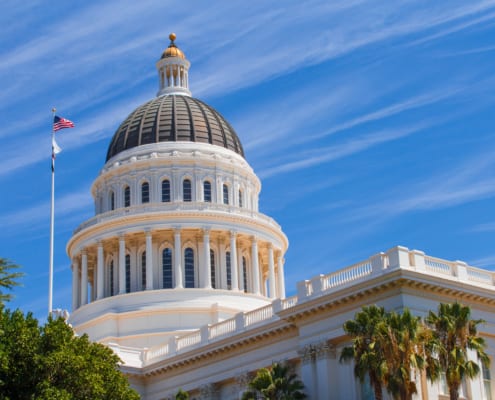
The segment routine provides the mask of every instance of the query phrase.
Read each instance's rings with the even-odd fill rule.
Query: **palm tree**
[[[387,366],[383,379],[389,393],[397,400],[411,400],[413,395],[417,393],[417,389],[414,378],[414,374],[424,369],[425,365],[425,360],[423,353],[422,340],[425,336],[423,333],[424,328],[420,321],[420,317],[414,317],[407,308],[401,313],[392,312],[386,315],[386,323],[381,325],[380,330],[380,339],[383,344],[383,351],[385,362]]]
[[[270,400],[292,400],[305,399],[306,395],[303,393],[304,385],[291,370],[288,364],[273,363],[271,368],[262,368],[258,370],[256,376],[249,384],[250,389],[243,394],[242,399],[247,400],[261,399]]]
[[[363,307],[361,312],[356,313],[354,320],[349,320],[345,322],[343,326],[344,330],[352,339],[352,346],[345,347],[341,354],[340,361],[354,360],[354,373],[356,377],[360,379],[361,383],[365,382],[366,377],[368,377],[376,400],[381,400],[383,397],[382,389],[383,377],[386,371],[386,366],[382,344],[379,333],[383,326],[386,320],[386,314],[384,308],[372,305],[367,307]]]
[[[178,400],[189,400],[189,396],[188,392],[184,391],[181,387],[175,396],[175,399]]]
[[[12,270],[19,268],[19,266],[11,263],[9,260],[0,257],[0,305],[3,305],[4,301],[8,301],[12,298],[12,294],[5,294],[3,290],[11,290],[14,286],[18,286],[19,282],[16,280],[24,275],[22,272],[12,272]]]
[[[452,304],[440,304],[438,310],[438,314],[430,311],[426,319],[427,324],[431,327],[434,333],[434,340],[433,344],[434,352],[437,357],[439,366],[444,373],[451,400],[458,400],[460,387],[464,378],[474,378],[480,373],[480,367],[476,362],[468,359],[468,350],[472,350],[476,352],[478,358],[487,368],[489,364],[489,359],[484,350],[486,346],[484,339],[477,335],[477,326],[486,321],[480,320],[471,320],[471,315],[470,308],[456,302]]]

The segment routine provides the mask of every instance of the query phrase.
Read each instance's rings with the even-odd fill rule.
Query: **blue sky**
[[[168,45],[168,33],[177,33],[177,44],[191,61],[190,86],[194,96],[212,105],[233,124],[243,143],[248,160],[263,182],[259,209],[278,220],[291,242],[286,258],[286,287],[291,295],[297,281],[335,270],[400,244],[441,258],[463,260],[474,265],[495,270],[495,10],[495,1],[257,1],[189,2],[167,1],[4,1],[0,3],[0,105],[1,131],[0,183],[2,190],[0,216],[0,255],[21,265],[26,275],[11,304],[44,319],[47,305],[49,232],[51,107],[56,106],[60,115],[76,122],[76,128],[60,131],[56,139],[64,151],[57,157],[54,307],[71,309],[71,274],[65,246],[74,228],[94,214],[89,188],[103,165],[109,142],[117,127],[134,108],[155,96],[159,84],[154,64]]]

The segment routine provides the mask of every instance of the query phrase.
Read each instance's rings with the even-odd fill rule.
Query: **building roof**
[[[244,157],[244,152],[240,141],[233,128],[220,113],[202,101],[188,96],[178,95],[165,95],[156,98],[138,107],[124,120],[115,133],[110,143],[107,153],[106,161],[125,150],[147,144],[163,142],[173,142],[184,141],[208,143],[229,149]]]

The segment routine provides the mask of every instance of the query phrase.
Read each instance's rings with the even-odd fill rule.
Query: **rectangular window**
[[[226,252],[226,266],[227,284],[227,288],[230,290],[232,288],[231,271],[231,254],[230,252]]]
[[[191,181],[187,179],[183,181],[183,201],[186,202],[191,202],[192,200],[192,192]]]
[[[170,182],[169,180],[166,180],[162,181],[162,202],[169,202],[171,201],[170,196]]]
[[[211,273],[211,285],[214,290],[216,287],[216,280],[215,261],[215,256],[214,251],[210,249],[210,255]]]
[[[144,182],[142,185],[141,190],[142,203],[149,203],[150,199],[149,184],[148,182]]]
[[[129,207],[131,202],[130,201],[130,188],[127,186],[124,191],[124,207]]]
[[[229,204],[229,197],[228,186],[224,184],[223,187],[223,203],[227,205]]]
[[[145,250],[142,254],[141,261],[141,273],[142,277],[141,282],[142,290],[145,290],[146,286],[146,254]]]
[[[210,202],[212,201],[211,194],[211,184],[209,181],[205,181],[203,187],[204,185],[204,201],[206,202]]]
[[[130,293],[131,289],[131,270],[130,259],[130,255],[126,255],[125,258],[125,265],[126,283],[125,281],[126,289],[126,293]]]

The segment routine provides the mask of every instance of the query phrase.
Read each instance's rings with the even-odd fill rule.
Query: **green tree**
[[[38,322],[30,313],[25,315],[20,311],[0,310],[0,399],[19,400],[29,399],[84,400],[90,399],[105,400],[130,400],[139,399],[138,394],[130,388],[127,380],[118,369],[119,358],[108,348],[100,344],[90,342],[86,335],[77,337],[63,319],[51,319],[43,326],[39,326]]]
[[[5,293],[6,290],[9,291],[14,287],[20,285],[18,279],[23,276],[23,273],[15,270],[19,268],[19,266],[11,263],[10,261],[4,258],[0,258],[0,305],[3,305],[4,302],[9,301],[13,296],[9,293]]]
[[[354,319],[346,321],[343,326],[344,330],[352,339],[352,345],[344,348],[341,354],[340,361],[354,360],[354,374],[363,384],[368,376],[376,400],[381,400],[383,397],[382,389],[383,379],[387,366],[384,353],[380,339],[380,330],[386,322],[386,314],[384,308],[372,305],[367,307],[363,307],[361,311],[355,314]]]
[[[303,391],[304,387],[303,383],[297,379],[297,375],[293,372],[288,364],[284,363],[273,363],[270,368],[261,368],[257,373],[253,380],[249,384],[250,390],[246,391],[241,398],[244,400],[260,399],[271,400],[292,400],[305,399],[306,397]]]
[[[189,400],[189,396],[188,392],[185,391],[181,388],[180,388],[175,397],[176,400]]]
[[[425,360],[423,348],[423,340],[426,336],[425,327],[421,322],[420,317],[413,316],[407,308],[401,313],[391,312],[385,315],[385,323],[380,325],[379,339],[382,343],[383,355],[386,366],[382,379],[389,393],[397,400],[411,400],[413,395],[417,393],[417,389],[414,376],[425,368]]]
[[[445,373],[446,382],[449,389],[450,400],[457,400],[459,397],[459,390],[464,378],[468,378],[472,379],[478,375],[480,371],[480,366],[474,361],[468,359],[468,350],[474,351],[479,359],[484,365],[489,366],[489,359],[484,350],[486,346],[484,339],[477,335],[477,326],[486,321],[480,320],[472,320],[470,308],[456,302],[452,304],[439,304],[438,313],[430,312],[426,318],[426,322],[432,329],[434,338],[430,347],[433,354],[435,354],[438,361],[438,367],[436,370],[432,367],[431,374],[438,376],[438,369]]]

